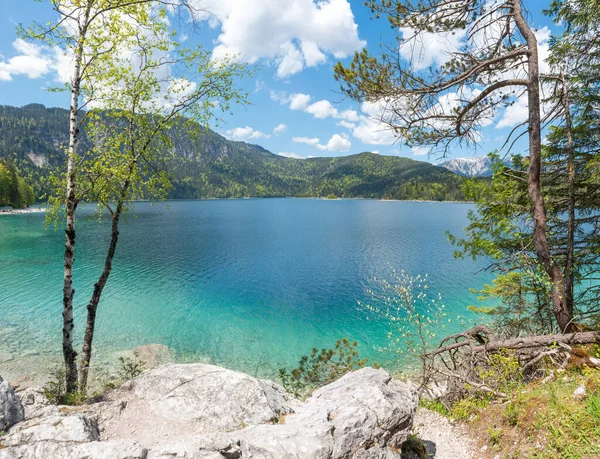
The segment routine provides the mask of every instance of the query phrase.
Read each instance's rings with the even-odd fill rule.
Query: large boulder
[[[400,446],[406,439],[411,428],[418,401],[414,386],[392,379],[386,371],[367,368],[346,375],[337,381],[316,391],[304,404],[297,407],[296,412],[283,416],[280,424],[262,424],[227,433],[208,434],[165,446],[160,445],[150,449],[148,459],[201,457],[271,459],[341,459],[350,458],[373,459],[400,459]]]
[[[101,416],[101,427],[107,438],[137,438],[142,442],[151,446],[171,439],[176,440],[205,433],[234,431],[250,426],[278,420],[281,415],[291,412],[298,403],[280,386],[270,381],[257,379],[245,374],[206,364],[169,364],[146,372],[127,382],[118,390],[110,395],[109,400],[122,406],[123,410],[111,412],[116,416]]]
[[[408,436],[418,402],[415,389],[410,385],[393,379],[386,371],[369,368],[365,368],[345,375],[335,382],[316,391],[296,413],[285,417],[285,424],[276,426],[259,426],[241,431],[236,437],[242,445],[242,457],[289,458],[307,458],[340,459],[352,457],[371,458],[400,458],[399,449]]]
[[[10,427],[24,419],[24,409],[19,397],[15,395],[13,387],[6,381],[4,381],[0,376],[0,432],[8,430]]]

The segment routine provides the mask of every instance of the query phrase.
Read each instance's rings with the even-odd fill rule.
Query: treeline
[[[181,123],[175,123],[170,132],[174,151],[165,152],[163,166],[171,178],[171,188],[167,197],[176,199],[205,198],[276,197],[284,196],[311,197],[324,197],[332,194],[340,197],[355,198],[430,200],[465,200],[461,186],[465,179],[445,169],[427,163],[404,158],[379,155],[367,152],[346,157],[297,159],[276,155],[257,145],[231,141],[210,130],[200,128],[195,136]],[[34,188],[36,196],[50,195],[52,191],[47,180],[51,170],[64,168],[64,146],[68,141],[68,114],[65,109],[47,108],[37,103],[22,107],[0,106],[0,151],[8,152],[20,171]],[[81,152],[89,149],[91,145],[84,126],[79,144]]]
[[[465,196],[461,186],[465,179],[445,169],[409,159],[379,155],[367,152],[344,157],[299,159],[285,158],[264,151],[258,151],[259,147],[241,142],[230,142],[223,139],[227,144],[227,158],[215,161],[191,161],[178,157],[174,162],[172,169],[174,177],[170,198],[192,198],[214,197],[221,198],[289,196],[304,197],[325,197],[331,195],[346,198],[364,198],[409,200],[464,200]]]
[[[4,161],[0,160],[0,207],[11,206],[14,208],[23,208],[32,205],[35,201],[35,196],[33,188],[27,182],[24,178],[20,176],[15,165],[12,161]]]

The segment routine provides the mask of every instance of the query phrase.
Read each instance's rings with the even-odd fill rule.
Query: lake
[[[468,290],[490,281],[490,274],[481,271],[485,261],[455,260],[445,232],[462,235],[470,204],[352,200],[291,199],[266,199],[175,201],[165,204],[136,203],[135,213],[123,223],[114,268],[100,305],[98,315],[95,363],[105,364],[115,358],[113,353],[147,343],[163,343],[174,349],[182,361],[202,360],[271,377],[279,366],[291,367],[314,347],[332,347],[337,339],[346,337],[359,341],[361,355],[389,367],[402,366],[395,354],[377,350],[387,345],[386,322],[374,319],[358,302],[373,303],[367,291],[374,286],[374,278],[390,278],[391,266],[412,275],[428,274],[430,291],[441,294],[451,317],[470,315],[466,307],[477,300]],[[61,337],[63,230],[44,229],[42,214],[0,216],[0,375],[4,361],[12,357],[11,365],[29,357],[30,365],[59,361]],[[85,309],[94,283],[100,273],[108,241],[108,224],[84,218],[91,215],[92,207],[82,207],[79,214],[75,272],[76,340],[81,341]]]

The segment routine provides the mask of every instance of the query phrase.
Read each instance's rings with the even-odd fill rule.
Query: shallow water
[[[313,347],[331,347],[338,338],[346,337],[360,341],[361,355],[391,367],[398,364],[397,355],[376,350],[387,344],[386,322],[373,320],[358,302],[373,303],[366,291],[374,286],[373,278],[390,278],[390,266],[413,275],[428,274],[430,290],[441,294],[451,316],[469,316],[466,307],[476,301],[468,289],[490,281],[489,274],[479,272],[485,263],[454,259],[445,232],[461,235],[470,204],[300,199],[249,199],[210,201],[176,201],[165,204],[136,203],[134,216],[123,223],[112,275],[99,308],[96,338],[97,363],[109,361],[115,352],[148,343],[163,343],[174,349],[181,360],[206,360],[232,368],[270,376],[281,366],[292,366]],[[63,232],[44,229],[42,214],[0,216],[0,355],[29,356],[31,366],[59,358],[61,340]],[[80,209],[75,270],[76,339],[81,339],[86,301],[101,269],[108,240],[108,225],[83,218],[91,213],[91,207]]]

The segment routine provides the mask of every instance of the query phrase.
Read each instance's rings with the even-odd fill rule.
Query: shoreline
[[[349,200],[382,202],[400,202],[423,203],[438,203],[443,204],[447,203],[466,204],[475,204],[475,201],[455,200],[450,200],[440,201],[436,200],[396,199],[370,198],[356,197],[339,197],[335,198],[294,196],[276,196],[258,197],[243,197],[221,198],[173,198],[162,201],[141,200],[133,200],[134,203],[141,203],[145,202],[150,203],[159,203],[194,201],[222,201],[245,200],[289,199],[308,200],[336,201]]]
[[[179,198],[167,199],[163,201],[139,200],[133,200],[132,203],[150,203],[157,204],[173,202],[182,202],[189,201],[193,202],[208,201],[223,201],[246,200],[281,199],[315,200],[330,201],[346,201],[344,200],[361,201],[388,202],[400,203],[404,202],[411,203],[446,204],[448,203],[457,204],[474,204],[474,201],[452,201],[448,200],[444,201],[430,200],[407,200],[373,198],[351,197],[346,198],[342,197],[335,198],[317,197],[276,196],[272,197],[246,197],[224,198]],[[46,207],[32,207],[21,209],[0,209],[0,215],[22,215],[44,213],[48,212]],[[90,202],[84,204],[91,204],[95,205],[96,203]]]
[[[27,207],[29,208],[17,209],[0,209],[0,215],[20,215],[27,214],[44,213],[47,211],[45,208],[39,207]]]

